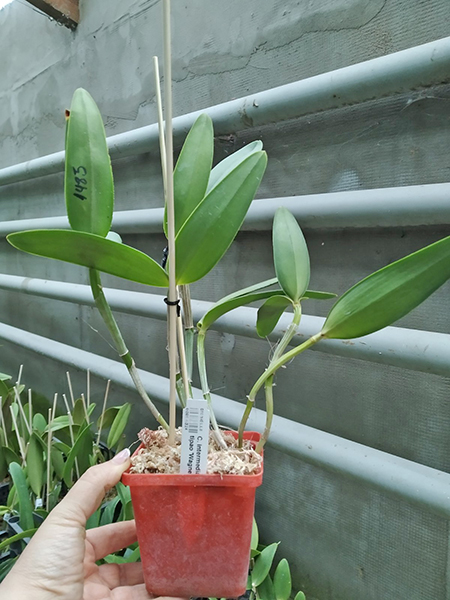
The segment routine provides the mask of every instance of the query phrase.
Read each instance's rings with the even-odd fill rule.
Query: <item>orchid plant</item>
[[[335,297],[332,293],[309,290],[310,262],[306,242],[296,219],[283,207],[276,211],[273,228],[273,256],[276,277],[233,293],[213,305],[194,328],[191,315],[189,285],[205,276],[221,259],[238,233],[266,169],[267,157],[260,141],[254,141],[220,162],[213,169],[213,123],[207,114],[200,114],[186,137],[173,173],[174,210],[176,303],[183,299],[183,313],[178,310],[176,325],[176,341],[180,365],[176,383],[181,407],[192,394],[191,384],[195,333],[197,333],[197,349],[199,377],[204,398],[208,401],[213,429],[218,443],[225,447],[213,410],[206,369],[205,342],[207,332],[218,318],[238,307],[262,301],[257,318],[257,333],[264,338],[272,332],[282,314],[288,309],[292,311],[291,323],[278,343],[267,367],[251,389],[239,429],[240,441],[258,392],[264,387],[267,411],[266,427],[257,448],[260,452],[269,436],[273,413],[273,382],[276,371],[301,353],[323,339],[352,339],[377,331],[393,323],[414,309],[450,277],[450,237],[445,238],[375,272],[352,287],[334,303],[321,330],[299,346],[288,349],[300,325],[302,301],[309,298],[328,299]],[[87,90],[77,89],[67,115],[65,193],[70,230],[36,230],[10,234],[7,239],[16,248],[36,255],[62,260],[88,268],[90,284],[97,307],[109,330],[119,354],[129,371],[137,390],[161,427],[169,431],[169,425],[147,394],[103,292],[100,273],[104,272],[150,286],[168,287],[171,254],[163,267],[147,254],[122,243],[119,235],[111,231],[114,194],[112,171],[101,114]],[[171,215],[166,212],[162,228],[168,236]]]

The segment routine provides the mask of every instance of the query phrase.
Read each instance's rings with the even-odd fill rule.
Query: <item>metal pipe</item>
[[[450,518],[450,474],[433,469],[292,421],[275,415],[268,444],[280,451],[306,462],[364,484],[422,508],[441,517]],[[111,381],[129,390],[134,390],[133,384],[124,366],[120,363],[5,324],[0,324],[0,339],[27,349],[65,365],[84,370],[89,369],[91,374]],[[242,404],[217,395],[213,395],[213,406],[220,423],[236,429],[243,411]],[[145,371],[140,372],[143,383],[153,400],[168,403],[168,379]],[[263,429],[265,417],[263,410],[254,409],[249,421],[249,428],[259,431]],[[195,390],[195,394],[201,394],[200,390]]]
[[[418,330],[394,327],[387,327],[381,331],[361,338],[348,341],[334,340],[324,340],[315,345],[311,350],[427,373],[450,377],[450,335]],[[89,286],[77,284],[8,275],[1,274],[0,279],[0,289],[21,292],[26,294],[92,306],[94,303]],[[106,288],[104,292],[112,309],[119,312],[162,320],[166,320],[166,306],[161,295]],[[256,308],[242,307],[223,316],[213,326],[214,330],[252,338],[259,339],[256,330]],[[299,332],[291,341],[291,346],[298,345],[321,330],[324,319],[319,317],[303,315]],[[273,342],[278,341],[291,321],[286,313],[281,319],[268,339]],[[194,318],[198,321],[213,304],[205,301],[192,300]]]
[[[450,223],[450,183],[396,187],[276,198],[258,200],[252,203],[242,227],[242,231],[261,231],[270,230],[275,212],[280,205],[288,208],[301,224],[303,229],[399,227],[441,225]],[[115,211],[111,228],[121,234],[162,233],[163,208]],[[66,216],[16,220],[0,223],[0,237],[13,232],[31,229],[65,229],[70,227]]]
[[[175,118],[173,122],[175,143],[179,144],[201,112],[209,113],[214,122],[216,136],[227,133],[301,117],[309,114],[350,105],[436,84],[450,82],[450,36],[436,41],[339,69],[244,97]],[[151,151],[158,146],[158,124],[148,126],[107,138],[112,159]],[[63,171],[64,153],[62,151],[0,170],[0,185],[5,185]]]

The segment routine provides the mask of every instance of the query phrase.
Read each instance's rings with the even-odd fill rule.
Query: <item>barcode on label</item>
[[[199,430],[200,409],[191,408],[187,410],[187,422],[188,432],[191,434],[197,434]]]
[[[207,402],[203,400],[188,399],[186,408],[183,411],[183,418],[180,469],[180,473],[189,474],[201,474],[206,473],[207,467],[207,462],[209,434],[209,412]]]

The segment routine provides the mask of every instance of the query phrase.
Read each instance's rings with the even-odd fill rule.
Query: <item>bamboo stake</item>
[[[81,398],[85,414],[87,424],[89,424],[90,423],[86,400],[83,392],[81,395]]]
[[[90,371],[91,370],[87,369],[87,384],[86,393],[87,407],[89,410],[90,402]]]
[[[23,371],[23,364],[21,364],[19,368],[18,379],[17,377],[16,385],[19,386],[20,386],[21,379]]]
[[[31,388],[28,388],[28,402],[29,420],[31,428],[33,427],[33,419],[32,400],[32,392]]]
[[[158,57],[154,55],[153,60],[155,76],[156,98],[157,106],[158,124],[160,153],[162,173],[163,178],[164,194],[165,201],[167,201],[167,195],[166,184],[167,176],[166,153],[166,149],[164,127],[164,119],[163,114],[161,92],[160,77]]]
[[[174,204],[173,181],[173,144],[172,121],[172,96],[171,81],[172,77],[171,60],[171,45],[170,0],[164,0],[163,7],[164,51],[164,74],[165,110],[166,171],[167,209],[168,227],[169,273],[168,307],[169,327],[169,353],[170,387],[169,401],[170,405],[169,416],[169,444],[173,445],[175,441],[176,413],[176,368],[177,346],[177,319],[178,301],[176,285],[175,267],[176,263],[175,242]]]
[[[5,443],[7,447],[9,446],[7,433],[5,421],[3,413],[3,399],[1,395],[0,397],[0,419],[2,428],[4,433]]]
[[[19,431],[15,415],[14,416],[14,411],[12,406],[10,406],[10,410],[15,430],[20,452],[22,459],[23,465],[26,466],[26,454],[24,446],[23,448],[22,440],[19,434]]]
[[[19,409],[29,435],[31,435],[31,428],[27,420],[22,403],[20,399],[20,396],[18,390],[19,382],[18,384],[17,382],[15,387],[14,385],[15,399],[19,407]]]
[[[75,442],[74,443],[73,426],[72,428],[73,422],[72,415],[70,411],[69,406],[66,395],[64,394],[63,393],[63,398],[67,411],[68,418],[69,422],[69,429],[72,447],[73,447]],[[80,476],[79,469],[77,458],[75,458],[75,467],[77,476],[77,480]]]
[[[49,511],[50,484],[51,462],[51,454],[52,432],[52,426],[54,415],[52,408],[48,408],[48,427],[47,450],[47,482],[46,505],[46,509],[48,513]]]
[[[100,420],[99,430],[97,436],[97,440],[96,445],[99,446],[104,417],[110,386],[111,380],[108,380],[107,383],[105,392]]]
[[[71,374],[67,371],[66,373],[68,384],[72,406],[75,406],[75,402],[74,397],[72,385],[70,375]]]

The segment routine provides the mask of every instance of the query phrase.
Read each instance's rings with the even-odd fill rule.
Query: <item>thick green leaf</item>
[[[337,294],[328,292],[317,291],[311,290],[306,290],[301,298],[306,299],[328,300],[329,300],[337,297]]]
[[[449,236],[383,268],[359,282],[344,294],[333,306],[326,320],[321,333],[324,337],[334,339],[349,339],[364,336],[390,325],[408,313],[422,302],[445,282],[450,276],[450,236]]]
[[[32,423],[33,425],[33,429],[37,431],[38,433],[42,435],[45,431],[47,426],[47,422],[44,416],[40,413],[36,413],[33,417]]]
[[[2,560],[0,563],[0,583],[4,580],[13,567],[17,560],[18,560],[19,556],[16,556],[16,557],[9,559]]]
[[[216,185],[198,206],[186,221],[176,237],[176,271],[178,284],[187,284],[196,281],[204,276],[217,264],[233,241],[241,226],[250,205],[258,188],[267,164],[267,155],[263,152],[256,152],[245,159],[221,181]]]
[[[260,600],[276,600],[274,585],[270,575],[267,575],[263,582],[257,587],[258,596]]]
[[[285,207],[280,207],[275,214],[273,226],[273,252],[275,269],[280,286],[288,297],[294,302],[299,301],[307,289],[310,277],[310,269],[309,254],[303,234],[296,220],[290,212]]]
[[[202,318],[198,325],[198,329],[201,329],[205,331],[219,318],[228,312],[236,308],[269,298],[278,297],[285,294],[281,289],[274,290],[255,292],[227,300],[222,300],[215,304]]]
[[[282,295],[278,295],[267,299],[262,306],[258,309],[256,329],[259,336],[264,337],[268,336],[274,329],[285,310],[292,305],[292,301],[286,296]]]
[[[63,479],[64,470],[65,464],[63,453],[53,446],[51,449],[51,461],[53,469],[59,479]]]
[[[66,140],[65,181],[65,194],[68,217],[72,229],[104,236],[109,232],[112,219],[114,199],[114,190],[111,164],[107,146],[105,131],[101,115],[95,102],[86,90],[79,88],[74,93],[67,123]]]
[[[11,389],[5,382],[5,381],[0,379],[0,395],[2,398],[2,404],[5,402],[9,394]]]
[[[4,437],[3,432],[0,428],[0,438],[1,442],[0,449],[0,482],[2,482],[6,477],[8,473],[8,463],[7,465],[5,454],[3,450],[4,444]]]
[[[274,575],[273,581],[276,600],[289,600],[292,590],[292,583],[290,569],[287,559],[282,559],[277,566]]]
[[[175,167],[173,176],[175,212],[175,233],[177,234],[188,217],[204,198],[212,166],[213,152],[214,147],[213,142],[214,137],[212,120],[208,115],[202,114],[197,119],[191,129],[184,143]],[[167,213],[165,213],[164,222],[166,236],[167,234]]]
[[[85,405],[81,397],[75,401],[75,404],[72,410],[72,417],[74,425],[81,425],[86,419]]]
[[[253,518],[252,532],[251,541],[251,550],[255,551],[258,549],[259,539],[259,533],[257,525],[255,518]]]
[[[41,444],[40,443],[37,434],[33,432],[30,438],[27,454],[27,470],[30,486],[36,496],[40,497],[42,488],[44,483],[45,472],[44,467],[44,458]]]
[[[131,410],[131,403],[125,403],[120,409],[115,418],[112,424],[107,440],[107,446],[112,449],[117,443],[122,435],[128,422]]]
[[[239,150],[233,153],[218,163],[211,172],[206,193],[208,193],[221,181],[237,166],[250,155],[262,150],[263,146],[261,141],[257,140],[245,146]]]
[[[159,264],[147,255],[129,246],[109,240],[97,235],[75,231],[74,230],[36,230],[14,233],[7,236],[8,241],[15,247],[28,253],[60,260],[94,269],[133,281],[153,286],[164,287],[168,286],[168,276]]]
[[[299,591],[296,595],[294,599],[295,600],[306,600],[306,598],[305,594],[301,591]]]
[[[71,472],[73,468],[75,460],[80,455],[80,450],[83,446],[86,439],[91,435],[90,426],[87,425],[79,434],[77,439],[74,444],[67,457],[63,473],[63,479],[66,485],[70,488],[72,484]]]
[[[101,415],[97,420],[97,428],[99,428],[102,421],[102,429],[108,429],[112,424],[117,414],[120,409],[120,406],[114,406],[106,409],[103,415],[103,421]]]
[[[255,560],[255,565],[252,572],[252,581],[253,585],[257,587],[262,583],[269,573],[271,568],[274,556],[278,547],[278,543],[272,543],[272,544],[263,549],[261,553]]]
[[[114,522],[114,514],[117,506],[120,500],[120,499],[117,495],[115,498],[107,502],[102,511],[100,521],[100,526],[110,524]]]
[[[92,514],[87,521],[86,526],[86,530],[87,530],[98,527],[100,522],[101,510],[100,508]]]
[[[10,545],[25,538],[31,538],[38,529],[34,527],[16,534],[6,539],[0,543],[0,553],[6,548]]]
[[[7,374],[3,373],[0,372],[0,381],[6,381],[11,379],[11,376]]]
[[[9,471],[14,484],[18,500],[19,506],[18,510],[19,514],[19,522],[23,530],[29,530],[34,528],[34,522],[32,512],[32,506],[25,474],[19,464],[14,462],[10,464]]]
[[[18,455],[12,448],[3,446],[0,451],[3,453],[5,459],[8,466],[12,463],[16,463],[21,464],[21,460]]]

